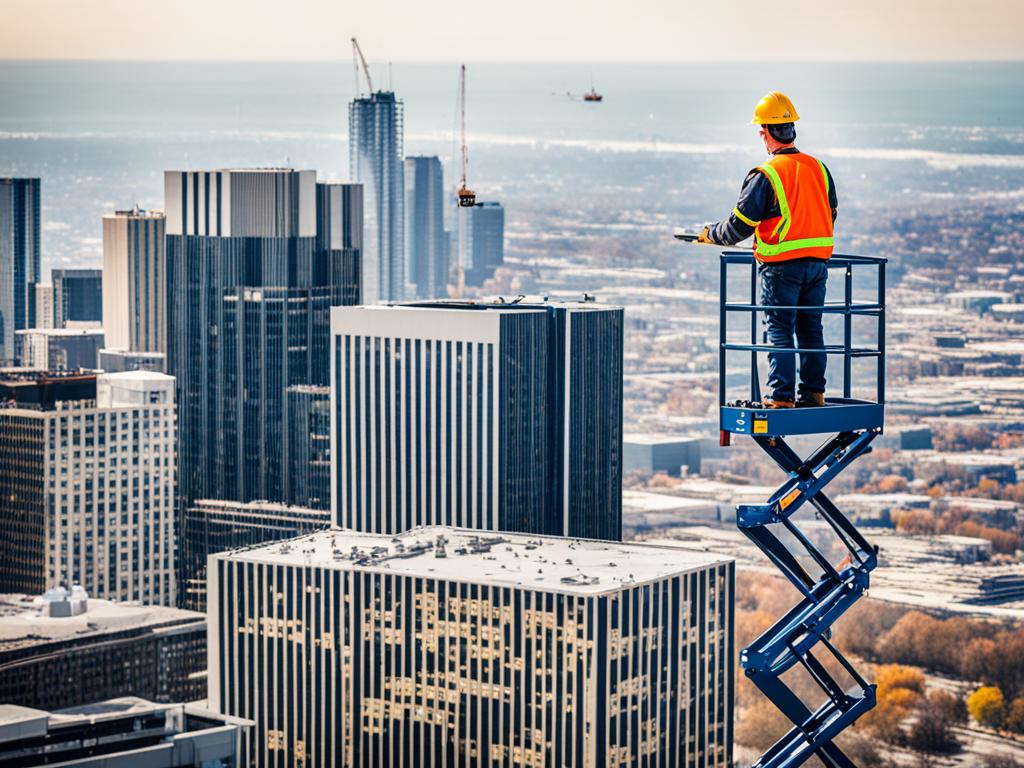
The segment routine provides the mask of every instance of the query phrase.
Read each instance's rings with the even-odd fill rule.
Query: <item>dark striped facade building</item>
[[[340,308],[332,311],[332,399],[333,507],[337,526],[366,532],[395,533],[423,524],[619,540],[621,536],[622,398],[623,310],[594,304],[482,304],[445,301],[386,306]]]
[[[179,494],[184,527],[183,546],[192,541],[185,512],[198,499],[286,502],[298,493],[295,484],[308,482],[305,472],[296,475],[290,455],[293,410],[288,391],[297,386],[328,386],[330,308],[360,297],[358,244],[362,225],[358,194],[339,185],[316,185],[315,172],[284,169],[211,171],[170,171],[165,173],[166,249],[168,280],[168,368],[177,377],[179,412]],[[202,561],[206,554],[180,551],[183,604],[194,606],[188,564]],[[319,464],[306,472],[323,472]]]
[[[22,178],[0,177],[0,365],[10,365],[16,362],[15,331],[32,327],[36,314],[36,285],[41,283],[41,252],[40,248],[41,228],[41,184],[39,178]]]
[[[577,768],[654,765],[700,768],[731,767],[734,666],[733,629],[733,562],[706,553],[654,546],[429,528],[390,537],[334,529],[290,541],[211,558],[209,622],[210,709],[255,721],[252,758],[256,766],[390,766],[573,766]]]
[[[199,500],[190,506],[186,513],[187,524],[185,536],[188,540],[182,542],[182,550],[196,559],[185,566],[191,575],[190,588],[193,596],[191,600],[195,610],[205,611],[207,599],[206,585],[207,555],[252,547],[256,545],[292,538],[327,528],[330,524],[330,511],[262,501],[238,502],[219,500]]]

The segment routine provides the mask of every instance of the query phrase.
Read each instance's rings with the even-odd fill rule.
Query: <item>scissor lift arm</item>
[[[761,408],[756,355],[767,352],[798,354],[801,350],[781,350],[758,343],[756,315],[767,310],[757,302],[755,264],[750,254],[726,253],[722,255],[720,367],[720,404],[723,445],[732,434],[747,434],[788,477],[764,504],[745,504],[737,507],[737,526],[771,560],[802,595],[801,601],[740,653],[746,676],[792,721],[794,727],[756,762],[752,768],[797,768],[815,754],[829,768],[857,768],[834,743],[835,737],[875,705],[875,685],[868,683],[830,641],[832,625],[868,590],[871,571],[877,566],[877,551],[824,493],[829,483],[861,456],[871,451],[871,442],[881,433],[884,419],[884,259],[849,256],[833,257],[828,267],[846,269],[846,302],[829,305],[826,311],[845,313],[844,345],[825,348],[827,354],[844,356],[844,397],[829,398],[825,407],[772,410]],[[848,554],[838,567],[833,565],[792,519],[808,503],[829,526]],[[749,402],[726,402],[726,352],[750,352],[751,368],[751,394]],[[852,358],[876,357],[878,374],[876,400],[853,399],[851,388]],[[823,704],[812,711],[781,678],[799,664],[826,696]],[[878,270],[878,300],[869,304],[855,304],[852,299],[852,269],[859,265],[875,265]],[[727,270],[730,264],[751,264],[750,303],[730,304],[727,298]],[[852,347],[852,316],[864,315],[878,318],[877,346],[869,349]],[[731,312],[751,313],[751,340],[749,344],[728,343],[726,320]],[[785,435],[832,434],[817,450],[804,459],[785,441]],[[854,686],[845,690],[818,657],[823,653],[831,656],[852,679]],[[781,527],[795,543],[804,562],[814,563],[814,577],[779,536]]]

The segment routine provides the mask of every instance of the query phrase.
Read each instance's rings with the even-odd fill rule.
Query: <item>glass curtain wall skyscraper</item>
[[[40,179],[0,177],[0,364],[13,364],[16,360],[15,331],[32,327],[36,315],[36,284],[41,282],[40,236],[41,232],[40,209]]]
[[[417,298],[434,299],[446,297],[449,266],[446,234],[444,228],[444,212],[445,200],[442,164],[437,156],[418,156],[405,158],[405,244],[405,254]]]
[[[380,300],[392,301],[404,299],[408,277],[404,254],[404,184],[403,157],[404,107],[392,91],[378,91],[367,96],[356,98],[349,104],[349,168],[352,179],[364,185],[366,235],[363,252],[363,287],[364,303],[373,303]]]
[[[359,294],[357,286],[341,282],[341,275],[352,276],[352,254],[342,249],[325,249],[317,233],[317,192],[314,172],[285,169],[172,172],[165,173],[168,288],[168,367],[178,378],[180,452],[179,493],[185,533],[180,556],[183,600],[191,606],[192,565],[209,553],[189,551],[187,508],[199,499],[288,501],[296,478],[289,468],[290,423],[289,388],[299,385],[328,385],[329,309]],[[319,463],[306,471],[319,472]]]
[[[103,277],[101,269],[55,269],[50,273],[53,292],[54,328],[100,327],[103,319]]]
[[[482,202],[472,207],[459,208],[457,212],[457,237],[458,257],[465,274],[466,285],[481,286],[485,280],[493,277],[495,270],[504,263],[504,209],[499,202]]]
[[[339,308],[332,311],[332,404],[333,508],[338,526],[374,533],[394,533],[430,524],[617,540],[621,538],[622,407],[623,312],[620,308],[588,304],[478,304],[448,301],[386,306]]]

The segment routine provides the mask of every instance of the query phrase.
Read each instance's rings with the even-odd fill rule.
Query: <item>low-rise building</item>
[[[677,477],[683,473],[681,468],[685,466],[687,474],[699,474],[701,466],[701,452],[702,436],[682,436],[629,433],[623,435],[623,471],[639,471],[647,474],[664,473]]]
[[[0,702],[42,709],[51,709],[133,694],[161,702],[197,700],[206,696],[206,618],[200,613],[167,607],[117,603],[88,597],[81,589],[55,590],[42,597],[0,594]]]
[[[16,346],[18,350],[18,358],[23,366],[43,371],[64,371],[93,370],[97,368],[99,351],[104,345],[104,333],[103,329],[83,328],[65,328],[28,329],[16,331]]]
[[[113,768],[117,766],[136,768],[229,768],[245,765],[241,758],[244,737],[251,725],[249,721],[213,714],[201,706],[186,704],[158,704],[136,697],[124,697],[50,711],[0,703],[0,765],[25,767],[57,764],[66,768]]]

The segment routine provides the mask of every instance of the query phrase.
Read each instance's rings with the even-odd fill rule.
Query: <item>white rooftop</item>
[[[674,546],[660,546],[485,531],[437,526],[417,528],[395,536],[362,533],[334,528],[291,540],[213,556],[217,559],[324,568],[329,570],[383,573],[581,595],[607,594],[732,560],[726,556]]]
[[[204,621],[204,614],[170,607],[120,603],[89,597],[87,610],[81,614],[65,617],[48,617],[42,613],[43,598],[21,595],[0,595],[0,652],[14,648],[138,628],[172,622]]]
[[[82,327],[78,328],[34,328],[18,330],[14,332],[19,335],[39,335],[51,337],[70,337],[93,336],[103,336],[105,331],[101,328]]]
[[[134,371],[112,372],[106,372],[99,374],[99,378],[106,379],[115,382],[173,382],[175,377],[161,372],[146,370],[132,370]]]

